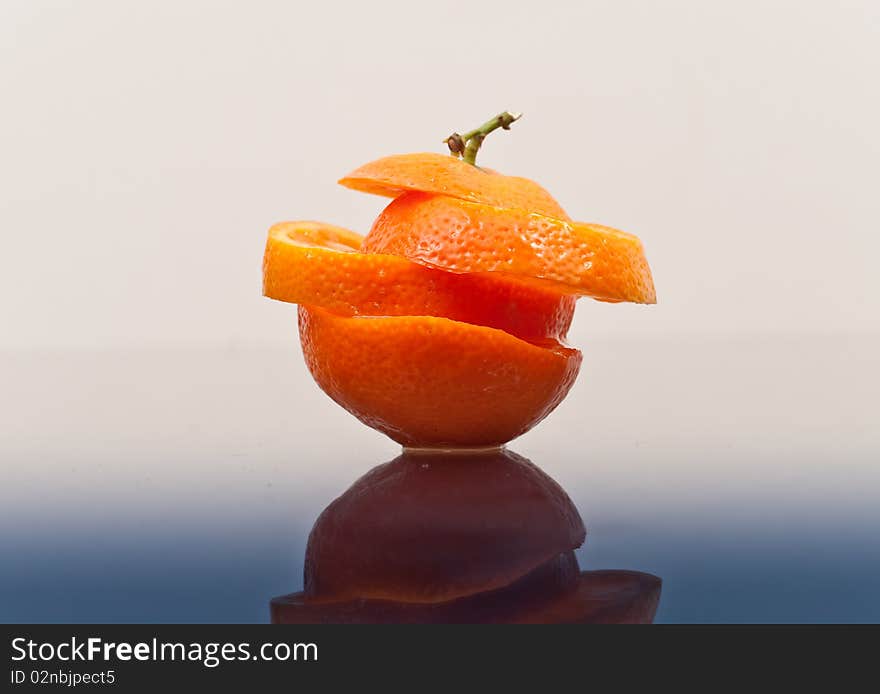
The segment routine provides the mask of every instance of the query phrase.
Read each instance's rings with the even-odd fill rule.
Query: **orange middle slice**
[[[302,221],[276,224],[270,229],[264,258],[263,291],[267,297],[287,302],[321,307],[340,316],[436,316],[480,326],[496,328],[526,340],[563,340],[572,320],[575,298],[552,290],[489,274],[458,274],[428,267],[394,255],[358,252],[364,238],[349,230],[323,223]]]

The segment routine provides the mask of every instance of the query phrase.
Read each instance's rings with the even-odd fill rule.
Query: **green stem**
[[[454,133],[445,140],[452,154],[463,158],[467,163],[475,165],[476,156],[486,136],[499,128],[508,130],[511,124],[520,118],[522,114],[515,114],[505,111],[478,127],[461,135]]]

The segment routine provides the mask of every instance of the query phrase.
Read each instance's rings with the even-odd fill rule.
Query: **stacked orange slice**
[[[362,421],[409,447],[471,447],[500,445],[532,428],[560,403],[575,380],[582,354],[564,344],[578,295],[609,301],[654,302],[654,289],[640,241],[634,236],[603,226],[573,222],[547,191],[531,180],[489,172],[451,156],[425,153],[390,156],[363,166],[339,181],[347,187],[394,198],[364,238],[348,230],[316,222],[285,222],[271,228],[264,258],[264,295],[300,305],[299,327],[306,362],[315,380],[328,395]]]

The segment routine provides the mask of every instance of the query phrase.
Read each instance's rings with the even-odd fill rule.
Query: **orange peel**
[[[604,300],[654,303],[656,298],[652,277],[641,242],[636,236],[605,226],[566,221],[538,214],[423,193],[409,193],[400,196],[386,207],[374,223],[361,248],[365,252],[397,255],[419,263],[456,273],[498,273],[527,280],[541,280],[551,284],[558,292],[585,295]]]
[[[299,305],[299,324],[302,348],[308,368],[318,385],[335,401],[360,420],[405,446],[464,447],[501,445],[527,431],[550,413],[564,398],[576,378],[582,359],[580,352],[549,340],[540,345],[526,342],[503,331],[437,317],[421,316],[379,317],[342,317],[315,306]]]
[[[338,181],[342,185],[355,190],[387,197],[396,197],[407,192],[415,191],[432,193],[490,205],[526,210],[568,220],[568,215],[554,198],[542,187],[530,179],[504,175],[469,164],[455,157],[436,153],[412,153],[387,156],[363,165]]]
[[[343,316],[436,316],[498,329],[525,339],[564,339],[573,317],[575,297],[501,277],[482,274],[456,274],[430,268],[393,255],[357,252],[364,238],[353,231],[320,222],[302,221],[275,224],[269,231],[263,265],[263,292],[265,296],[290,303],[316,305]]]

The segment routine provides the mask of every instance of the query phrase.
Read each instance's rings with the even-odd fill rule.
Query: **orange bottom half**
[[[582,354],[549,339],[538,344],[524,341],[501,330],[432,316],[354,317],[340,316],[315,306],[299,306],[300,337],[307,365],[316,382],[331,398],[370,427],[375,428],[401,444],[413,447],[461,447],[502,445],[529,430],[548,415],[565,397],[579,372]]]

